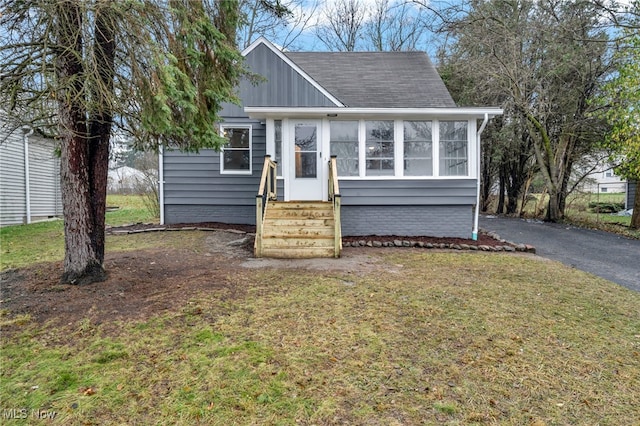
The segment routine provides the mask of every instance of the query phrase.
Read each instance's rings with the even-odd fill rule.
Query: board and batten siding
[[[341,215],[343,236],[384,235],[450,237],[469,238],[471,233],[473,214],[472,205],[475,204],[476,184],[475,179],[417,180],[398,179],[394,180],[340,180],[340,189],[342,197],[342,206]]]
[[[239,86],[239,97],[242,101],[242,105],[226,104],[220,114],[224,117],[246,117],[243,107],[248,106],[260,107],[264,106],[301,107],[335,107],[334,103],[265,45],[259,45],[246,55],[245,62],[247,68],[258,74],[262,79],[255,85],[246,78],[242,79]]]
[[[60,186],[60,160],[55,154],[54,142],[31,135],[28,139],[29,165],[29,177],[31,221],[39,220],[62,215],[62,210]],[[25,151],[23,133],[19,130],[8,135],[4,134],[0,135],[0,226],[20,224],[27,223],[27,213]]]
[[[220,174],[220,152],[210,149],[202,150],[197,154],[165,150],[163,157],[164,189],[164,206],[165,224],[178,223],[219,222],[238,224],[255,224],[255,200],[259,185],[266,150],[265,143],[265,125],[257,121],[244,118],[226,119],[225,125],[252,125],[252,175],[236,174]]]

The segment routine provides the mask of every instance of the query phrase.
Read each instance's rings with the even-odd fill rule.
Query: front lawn
[[[591,275],[534,256],[497,253],[453,253],[414,249],[346,248],[344,257],[367,254],[369,260],[356,262],[351,271],[277,266],[250,268],[221,255],[194,251],[211,273],[222,270],[224,290],[192,291],[193,283],[220,280],[197,269],[189,279],[177,274],[152,284],[159,287],[157,295],[146,295],[149,305],[169,289],[190,295],[185,303],[144,316],[95,322],[89,308],[84,319],[70,323],[40,323],[28,315],[17,317],[5,309],[1,338],[0,406],[56,413],[54,424],[138,424],[195,425],[274,424],[461,425],[475,424],[526,425],[634,425],[640,414],[640,295]],[[201,252],[213,233],[186,233]],[[77,290],[96,295],[97,308],[106,309],[97,284]],[[121,294],[104,295],[115,310]],[[154,257],[172,255],[155,249]],[[148,239],[167,237],[155,232]],[[69,291],[59,286],[51,291]]]

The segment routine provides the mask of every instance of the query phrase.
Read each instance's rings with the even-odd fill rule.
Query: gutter
[[[23,126],[22,129],[23,134],[24,154],[25,183],[25,190],[26,212],[26,223],[29,224],[31,223],[30,180],[30,169],[29,158],[28,137],[34,133],[34,129],[28,126]]]
[[[480,203],[481,165],[481,134],[486,126],[488,122],[489,118],[488,113],[484,113],[484,119],[476,135],[476,142],[477,146],[476,153],[476,167],[477,177],[476,200],[476,204],[474,214],[474,223],[472,233],[472,240],[477,241],[478,237],[479,208]]]
[[[158,174],[159,192],[159,203],[160,225],[165,225],[164,209],[165,211],[164,200],[164,179],[163,162],[164,164],[163,157],[163,148],[162,144],[159,148],[158,156],[159,162]]]

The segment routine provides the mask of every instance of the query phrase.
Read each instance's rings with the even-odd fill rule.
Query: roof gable
[[[343,104],[283,53],[267,40],[261,37],[253,43],[242,52],[246,64],[251,71],[265,78],[265,80],[257,84],[257,91],[250,81],[243,81],[240,87],[241,97],[246,106],[343,106]]]
[[[348,107],[375,108],[416,108],[455,107],[456,105],[426,53],[422,52],[285,52],[288,57],[311,77]]]

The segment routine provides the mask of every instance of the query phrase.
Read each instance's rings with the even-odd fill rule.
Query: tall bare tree
[[[363,44],[367,50],[386,51],[412,51],[426,49],[426,40],[428,36],[429,26],[433,17],[429,10],[406,1],[395,2],[390,0],[376,0],[373,11],[364,24],[363,37]]]
[[[316,36],[329,50],[342,51],[351,51],[360,50],[360,45],[366,12],[364,4],[359,0],[339,0],[334,3],[328,3],[321,12],[322,17],[321,22],[318,23],[315,32]]]
[[[105,0],[10,0],[4,2],[0,19],[0,96],[9,113],[29,122],[33,127],[48,130],[59,139],[61,154],[61,184],[64,216],[65,248],[63,283],[82,284],[104,280],[106,275],[103,265],[107,174],[111,133],[114,124],[138,135],[138,148],[157,149],[161,143],[177,149],[193,151],[203,147],[219,148],[224,141],[215,129],[222,102],[235,100],[234,89],[242,72],[241,58],[234,42],[239,17],[237,1],[171,0],[165,3]]]
[[[247,47],[259,36],[263,36],[282,47],[290,50],[299,48],[297,42],[299,37],[306,31],[311,29],[315,22],[315,14],[318,8],[319,0],[283,0],[275,2],[270,2],[263,0],[240,0],[240,7],[242,19],[238,32],[238,46],[243,49]]]

